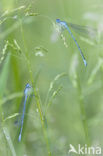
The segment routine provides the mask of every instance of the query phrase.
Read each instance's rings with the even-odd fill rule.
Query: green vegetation
[[[102,133],[103,125],[103,108],[102,104],[103,100],[103,41],[103,26],[102,22],[103,2],[100,0],[85,0],[87,1],[79,0],[64,1],[62,0],[37,0],[33,1],[13,0],[8,1],[6,0],[1,0],[0,5],[0,82],[0,155],[5,156],[72,156],[77,155],[72,153],[68,153],[70,143],[76,148],[80,143],[83,147],[86,143],[88,147],[97,145],[103,148],[103,137]],[[92,33],[92,29],[89,29],[90,33],[85,35],[83,32],[77,33],[71,29],[72,32],[79,44],[87,61],[87,67],[85,67],[77,47],[71,37],[66,30],[62,32],[60,32],[56,23],[56,18],[79,25],[87,26],[95,30],[95,34]],[[33,88],[33,94],[27,102],[22,137],[22,141],[18,143],[18,138],[20,127],[15,125],[15,121],[21,117],[23,104],[22,98],[25,86],[28,82]]]

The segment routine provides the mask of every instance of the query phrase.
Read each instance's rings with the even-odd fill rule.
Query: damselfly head
[[[66,27],[66,25],[67,25],[65,21],[61,21],[60,19],[56,19],[56,24],[59,28],[60,31],[64,31]]]
[[[24,94],[27,96],[31,94],[32,92],[32,87],[28,82],[25,87]]]
[[[28,83],[27,83],[25,88],[32,88],[30,84]]]
[[[59,23],[60,23],[60,19],[56,19],[56,22]]]

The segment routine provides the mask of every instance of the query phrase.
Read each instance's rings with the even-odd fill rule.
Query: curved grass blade
[[[7,127],[3,127],[3,132],[7,141],[8,144],[11,152],[12,154],[12,156],[16,156],[16,153],[14,148],[13,143],[8,130]]]

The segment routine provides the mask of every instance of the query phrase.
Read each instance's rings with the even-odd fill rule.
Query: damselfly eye
[[[56,19],[56,22],[59,23],[60,23],[60,19]]]
[[[28,82],[26,85],[26,88],[31,88],[30,84]]]

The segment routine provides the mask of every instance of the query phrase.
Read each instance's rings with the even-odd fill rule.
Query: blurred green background
[[[92,146],[98,146],[103,147],[103,100],[103,48],[102,44],[103,38],[102,34],[103,28],[103,0],[70,0],[66,1],[60,0],[37,0],[33,1],[27,0],[8,0],[1,0],[0,3],[0,155],[3,156],[15,155],[20,156],[45,156],[49,155],[56,156],[72,156],[77,154],[68,153],[70,143],[77,149],[78,145],[84,146],[86,144]],[[66,30],[62,33],[64,40],[61,39],[61,34],[56,31],[56,18],[76,24],[85,26],[89,26],[95,29],[96,33],[95,37],[92,38],[78,34],[72,31],[80,46],[84,54],[88,64],[87,68],[84,65],[82,59],[74,42]],[[19,127],[15,126],[14,122],[20,115],[22,111],[22,106],[20,111],[20,108],[25,85],[29,82],[34,88],[34,92],[38,95],[35,99],[34,95],[28,102],[25,115],[25,120],[23,128],[22,141],[18,142]],[[39,106],[40,106],[42,113],[42,117],[40,120],[40,113]],[[46,113],[45,113],[48,103],[50,103],[50,108],[49,106]]]

